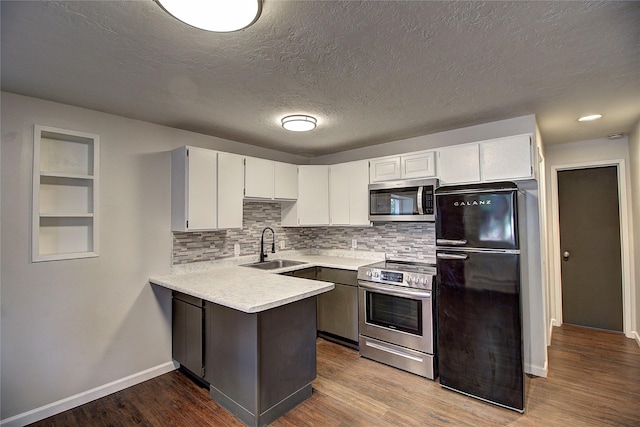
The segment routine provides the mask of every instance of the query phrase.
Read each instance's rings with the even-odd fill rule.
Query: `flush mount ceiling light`
[[[316,126],[317,122],[316,118],[306,115],[291,115],[285,117],[281,120],[283,128],[290,131],[301,132],[309,131],[313,130]]]
[[[592,114],[594,115],[589,115],[581,117],[577,120],[580,122],[591,121],[599,119],[603,116],[599,114]]]
[[[258,18],[260,14],[262,5],[262,0],[155,0],[167,12],[179,20],[187,24],[200,29],[217,32],[230,32],[239,30],[247,27],[254,23]]]

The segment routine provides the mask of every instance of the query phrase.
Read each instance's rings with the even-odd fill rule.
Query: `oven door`
[[[386,285],[363,281],[359,281],[359,333],[364,336],[373,338],[425,353],[433,354],[432,302],[431,291]]]

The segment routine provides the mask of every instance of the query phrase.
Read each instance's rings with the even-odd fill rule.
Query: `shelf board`
[[[63,173],[51,172],[40,172],[40,176],[42,177],[55,178],[70,179],[89,180],[94,180],[94,175],[74,174]]]
[[[50,261],[70,259],[98,257],[100,255],[94,252],[72,252],[68,253],[44,254],[34,256],[34,261]]]
[[[47,213],[46,212],[38,214],[42,218],[93,218],[95,214],[91,213]]]

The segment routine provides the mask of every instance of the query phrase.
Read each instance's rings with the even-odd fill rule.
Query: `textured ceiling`
[[[154,1],[1,1],[1,80],[2,90],[74,105],[302,155],[313,156],[535,113],[545,144],[601,138],[615,132],[629,132],[640,116],[640,2],[496,1],[295,1],[265,0],[261,17],[253,26],[235,33],[210,33],[190,27],[169,16]],[[304,134],[283,131],[279,121],[283,115],[305,112],[318,118],[318,129]],[[603,114],[601,121],[578,124],[577,116],[596,112]]]

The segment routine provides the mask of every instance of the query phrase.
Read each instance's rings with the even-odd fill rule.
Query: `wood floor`
[[[441,388],[438,383],[359,357],[357,352],[321,339],[317,341],[318,357],[317,378],[313,383],[313,396],[270,425],[278,427],[333,426],[565,426],[640,426],[640,350],[634,341],[617,334],[568,326],[554,329],[552,344],[549,349],[549,373],[547,378],[526,377],[526,413],[521,415]],[[34,424],[39,427],[53,426],[243,426],[232,415],[209,399],[208,390],[195,384],[178,370]]]

